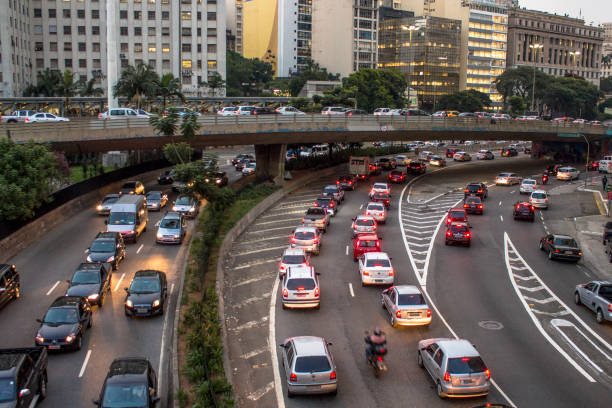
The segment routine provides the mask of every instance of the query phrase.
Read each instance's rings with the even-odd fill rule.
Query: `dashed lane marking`
[[[120,286],[121,283],[125,277],[125,273],[123,273],[120,278],[116,285],[115,284],[115,288],[112,290],[116,292]]]
[[[245,234],[256,234],[265,233],[271,231],[281,230],[288,229],[293,229],[296,227],[293,225],[291,226],[279,227],[264,229],[260,229],[253,231],[249,231]]]
[[[348,257],[349,251],[349,246],[347,245],[345,249],[345,253]]]
[[[287,245],[282,245],[284,246],[279,246],[266,248],[262,248],[260,249],[242,252],[234,253],[231,254],[234,256],[241,256],[246,255],[263,252],[264,251],[269,251],[282,249],[287,248]]]
[[[274,382],[270,382],[264,387],[255,391],[247,396],[248,399],[252,401],[257,401],[263,396],[270,391],[275,388],[275,386]]]
[[[291,218],[289,219],[285,219],[272,221],[260,222],[251,225],[254,225],[252,226],[265,225],[278,223],[285,222],[290,222],[294,221],[294,222],[299,220],[299,218]]]
[[[352,283],[349,282],[348,284],[349,290],[351,297],[355,297],[354,291],[353,288]]]
[[[274,262],[278,262],[278,260],[275,256],[275,258],[265,259],[251,262],[247,263],[243,263],[228,269],[232,269],[237,270],[249,268],[253,266],[261,265]]]
[[[502,204],[502,201],[499,201],[499,205],[501,208]]]
[[[235,308],[241,308],[243,307],[269,298],[271,294],[270,292],[269,292],[259,296],[248,298],[238,303],[231,305]]]
[[[363,208],[363,204],[361,204],[359,210],[362,210]]]
[[[253,357],[263,353],[270,350],[267,344],[265,347],[258,348],[249,352],[242,354],[240,357],[244,359],[249,359]]]
[[[59,285],[60,281],[56,281],[56,282],[49,290],[46,294],[46,296],[49,296],[55,289],[58,285]]]
[[[84,253],[90,252],[89,251],[89,250],[87,247],[84,251]]]
[[[159,220],[155,223],[155,227],[159,227],[160,223],[161,223],[161,219]]]
[[[139,254],[142,249],[143,249],[144,245],[145,244],[141,244],[139,248],[137,249],[136,253]]]
[[[84,374],[89,360],[91,356],[92,351],[90,348],[87,352],[86,356],[83,363],[79,373],[78,376],[78,378],[82,378]]]
[[[259,326],[265,323],[269,320],[268,316],[263,316],[261,319],[257,320],[250,321],[243,324],[230,329],[230,330],[235,331],[241,331],[247,329],[248,329]]]
[[[500,217],[501,222],[503,222],[503,217],[501,214]]]
[[[286,234],[285,235],[275,236],[264,238],[257,238],[256,241],[259,242],[264,241],[268,241],[280,239],[287,239],[288,237]],[[235,245],[246,245],[244,244],[252,245],[253,242],[250,240],[247,241],[237,242],[236,241]]]
[[[259,281],[272,278],[272,276],[264,275],[262,274],[255,278],[245,280],[237,282],[232,285],[234,288],[246,285],[253,283],[259,282]]]
[[[298,210],[296,211],[290,211],[284,212],[280,214],[275,214],[265,215],[258,217],[261,219],[268,218],[277,217],[285,215],[298,214],[302,214],[305,212],[302,210]]]

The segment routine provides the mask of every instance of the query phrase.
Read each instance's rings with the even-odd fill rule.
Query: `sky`
[[[582,11],[582,17],[588,25],[592,22],[596,25],[606,22],[612,22],[612,0],[523,0],[519,0],[520,7],[552,13],[556,13],[560,15],[569,14],[570,17],[579,17],[581,9]]]

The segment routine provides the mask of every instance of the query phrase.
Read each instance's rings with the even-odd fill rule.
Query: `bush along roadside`
[[[266,184],[249,184],[235,193],[228,187],[218,202],[210,202],[202,211],[191,246],[188,264],[186,269],[183,296],[181,300],[181,319],[179,329],[179,341],[180,389],[175,397],[181,407],[203,408],[207,407],[222,408],[229,408],[234,406],[232,387],[225,375],[223,364],[223,353],[222,328],[218,312],[218,297],[215,291],[216,265],[219,249],[227,232],[252,208],[279,188]]]
[[[329,167],[348,162],[351,156],[377,156],[404,153],[407,151],[406,146],[397,145],[399,146],[372,147],[362,148],[350,148],[343,150],[332,152],[331,157],[327,156],[315,156],[301,157],[296,159],[290,160],[286,162],[285,169],[289,171],[293,170],[316,169],[320,169]]]

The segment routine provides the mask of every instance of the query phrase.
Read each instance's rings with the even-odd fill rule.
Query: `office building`
[[[378,0],[312,0],[312,58],[331,73],[340,73],[343,77],[362,68],[377,68]]]
[[[32,16],[31,1],[27,0],[20,1],[9,0],[4,3],[2,13],[0,13],[0,96],[7,97],[19,96],[31,81],[33,76],[32,63],[32,43],[30,34],[31,28],[30,21]]]
[[[228,50],[234,51],[242,55],[242,6],[243,0],[224,0],[226,5],[226,20],[227,38],[231,40],[227,42]]]
[[[306,62],[308,59],[312,59],[312,0],[298,0],[298,10],[297,33],[297,69],[298,73],[303,72],[307,65]]]
[[[381,23],[379,40],[378,65],[380,69],[394,69],[404,74],[410,88],[416,90],[420,107],[436,110],[436,101],[443,95],[459,91],[460,77],[461,45],[461,21],[431,16],[420,16],[391,19],[386,19]]]
[[[602,46],[602,58],[601,73],[600,78],[612,77],[612,22],[603,24],[604,32],[604,41]],[[603,57],[607,57],[611,60],[603,62]]]
[[[507,64],[508,68],[515,68],[521,66],[534,66],[544,73],[556,76],[573,75],[579,75],[599,87],[601,74],[602,49],[604,38],[604,28],[585,25],[584,20],[537,11],[521,9],[509,9]]]

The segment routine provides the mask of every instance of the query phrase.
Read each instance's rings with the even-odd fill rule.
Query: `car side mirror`
[[[279,348],[284,349],[285,347],[285,345],[281,344],[280,343]]]
[[[316,275],[319,276],[322,274],[320,272],[316,272]]]
[[[29,389],[25,388],[27,389],[22,389],[19,393],[19,397],[21,398],[27,396],[29,396],[31,393],[30,389]]]
[[[100,401],[98,400],[92,400],[92,403],[97,406],[101,405],[100,404]]]
[[[107,225],[108,225],[108,220],[104,220],[104,224]]]
[[[333,343],[331,342],[327,342],[328,347],[329,346],[333,346]]]
[[[162,399],[158,396],[156,396],[152,398],[153,405],[154,404],[158,403],[158,402]]]
[[[124,288],[125,292],[129,294],[129,289],[128,288]]]
[[[43,320],[38,318],[36,320],[37,322],[42,324],[43,322]]]
[[[68,283],[72,282],[70,280],[66,280],[67,284]]]

